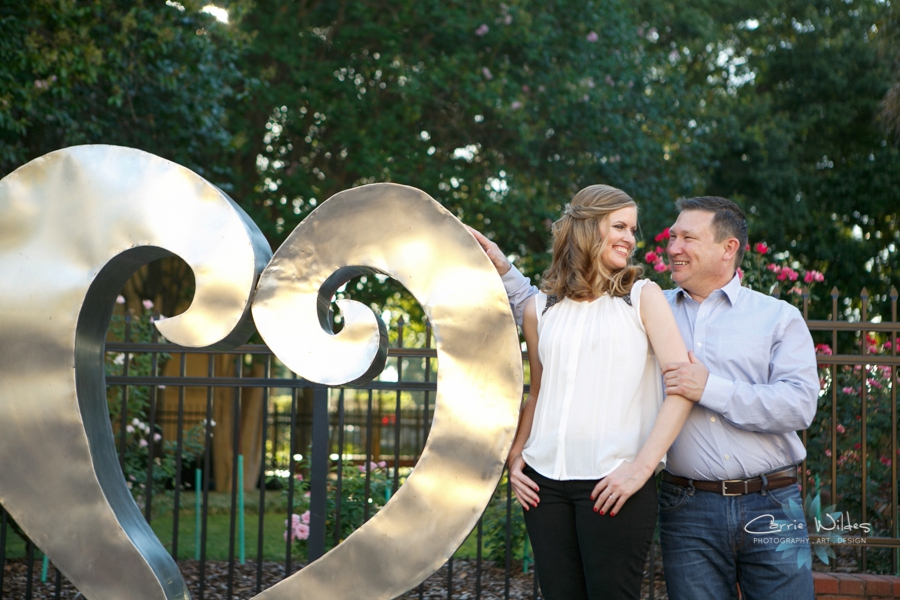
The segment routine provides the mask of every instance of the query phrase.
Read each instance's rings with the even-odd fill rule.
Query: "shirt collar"
[[[729,300],[732,306],[737,302],[740,292],[742,288],[740,276],[735,271],[735,274],[731,280],[724,286],[717,291],[722,291]],[[688,292],[679,286],[675,291],[678,298],[682,301],[685,297],[692,298]]]

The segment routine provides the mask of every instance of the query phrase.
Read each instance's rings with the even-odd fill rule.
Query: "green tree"
[[[0,10],[0,54],[4,66],[0,71],[0,172],[4,175],[26,161],[61,147],[89,142],[127,145],[151,152],[189,167],[215,183],[225,183],[221,157],[232,146],[224,103],[247,85],[235,62],[241,47],[238,32],[198,9],[201,3],[125,2],[94,0],[90,2],[39,0],[27,3],[4,3]]]
[[[896,47],[890,44],[891,24],[897,21],[896,9],[878,0],[822,0],[815,2],[757,0],[753,2],[691,3],[689,9],[677,12],[667,3],[652,3],[644,9],[659,22],[662,43],[669,44],[690,82],[708,81],[706,99],[697,109],[697,120],[708,127],[712,161],[705,187],[707,192],[736,199],[750,215],[751,238],[767,240],[777,251],[790,250],[801,264],[827,272],[831,281],[840,282],[843,294],[857,294],[865,284],[883,297],[898,277],[894,266],[900,234],[897,223],[900,189],[900,152],[877,118],[895,75]]]
[[[705,160],[702,133],[693,131],[688,98],[698,93],[676,72],[667,70],[669,51],[658,46],[629,3],[562,0],[458,3],[429,0],[413,2],[290,2],[283,0],[260,0],[240,25],[254,40],[242,64],[246,74],[265,83],[235,108],[234,122],[241,131],[234,169],[236,195],[276,246],[311,209],[338,191],[370,182],[392,181],[422,188],[464,221],[486,232],[519,258],[524,270],[539,272],[545,267],[549,225],[576,190],[590,183],[604,182],[627,189],[642,205],[644,223],[655,229],[671,222],[671,198],[700,191]],[[359,296],[381,302],[370,281],[347,288]]]

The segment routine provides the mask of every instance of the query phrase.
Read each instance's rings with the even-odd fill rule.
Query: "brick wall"
[[[884,600],[900,598],[900,577],[881,575],[813,572],[816,600]]]

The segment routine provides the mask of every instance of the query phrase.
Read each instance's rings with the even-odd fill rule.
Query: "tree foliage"
[[[0,173],[5,174],[28,160],[65,146],[89,143],[107,143],[136,147],[183,164],[215,182],[221,182],[225,164],[221,157],[232,145],[224,103],[246,86],[235,62],[241,46],[238,33],[199,10],[201,4],[187,1],[182,9],[159,2],[38,0],[27,3],[4,3],[0,11],[0,58],[3,64],[0,75]]]
[[[643,204],[645,217],[652,221],[671,211],[669,199],[703,189],[698,174],[705,163],[696,132],[691,130],[688,97],[694,94],[677,75],[663,74],[668,55],[659,51],[628,2],[555,2],[457,3],[432,0],[414,2],[326,2],[302,4],[280,0],[262,0],[241,24],[255,38],[243,68],[266,83],[243,109],[239,193],[276,245],[312,208],[340,190],[375,181],[392,181],[422,188],[464,221],[487,232],[529,269],[543,269],[549,225],[577,189],[600,180],[626,189]]]
[[[829,273],[848,294],[857,294],[864,285],[874,286],[883,297],[897,277],[894,266],[900,234],[896,219],[900,202],[900,157],[896,144],[878,117],[896,75],[896,47],[889,42],[898,16],[889,3],[876,0],[822,0],[815,2],[758,0],[750,3],[723,2],[712,7],[697,1],[695,11],[706,16],[689,25],[681,13],[659,10],[655,13],[668,31],[666,40],[680,56],[693,82],[705,78],[708,83],[708,98],[699,121],[718,125],[710,139],[712,164],[705,181],[706,192],[729,197],[742,204],[750,218],[751,237],[765,239],[778,250],[790,250],[801,263]]]

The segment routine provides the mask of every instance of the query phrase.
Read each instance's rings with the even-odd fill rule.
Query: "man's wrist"
[[[516,291],[523,287],[528,285],[528,281],[523,274],[510,263],[509,269],[500,275],[508,294]]]

